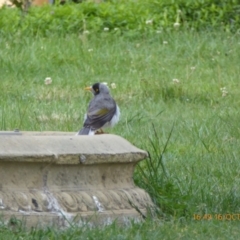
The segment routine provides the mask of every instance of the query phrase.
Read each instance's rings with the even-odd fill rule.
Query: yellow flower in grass
[[[116,88],[116,84],[115,83],[111,83],[111,88],[114,89]]]
[[[174,25],[175,28],[177,28],[181,25],[180,24],[179,22],[175,22]]]
[[[174,84],[179,84],[180,82],[180,80],[176,79],[174,79],[172,80]]]
[[[153,20],[146,20],[146,22],[144,22],[148,25],[152,25],[153,24]]]
[[[51,77],[46,77],[44,81],[46,85],[50,85],[52,82],[52,81]]]
[[[228,93],[227,89],[225,88],[227,87],[222,87],[224,88],[220,88],[220,89],[222,93],[222,97],[226,97]]]

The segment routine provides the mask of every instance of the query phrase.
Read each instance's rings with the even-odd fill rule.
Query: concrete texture
[[[131,218],[139,221],[153,205],[149,195],[142,189],[135,186],[133,180],[133,172],[136,164],[147,156],[146,152],[137,148],[124,139],[118,136],[107,134],[92,136],[75,136],[71,133],[56,133],[50,132],[46,133],[30,132],[0,132],[0,214],[6,222],[13,216],[22,219],[28,227],[60,226],[66,226],[71,222],[80,225],[86,222],[93,225],[98,224],[108,224],[114,220],[125,223]]]

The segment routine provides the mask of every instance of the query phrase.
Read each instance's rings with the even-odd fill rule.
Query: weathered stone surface
[[[126,222],[129,217],[140,220],[139,211],[146,215],[147,207],[152,206],[151,200],[148,194],[143,190],[135,186],[132,178],[135,165],[141,160],[147,157],[147,153],[137,148],[124,139],[118,136],[108,134],[92,136],[75,136],[71,133],[22,133],[0,132],[0,213],[4,219],[9,219],[12,215],[24,220],[28,226],[47,226],[52,225],[65,226],[72,221],[79,224],[89,221],[93,224],[106,224],[116,219],[122,222]]]

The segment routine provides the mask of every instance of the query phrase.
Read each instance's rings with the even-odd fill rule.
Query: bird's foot
[[[98,130],[95,132],[95,135],[106,134],[108,134],[101,129]]]

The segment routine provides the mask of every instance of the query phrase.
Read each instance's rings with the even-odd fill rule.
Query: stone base
[[[25,133],[19,133],[0,132],[0,215],[5,221],[15,217],[24,221],[27,227],[57,226],[61,227],[73,224],[81,225],[86,224],[93,225],[104,225],[116,221],[122,224],[127,223],[131,218],[139,222],[147,212],[148,207],[152,208],[153,204],[148,194],[142,189],[135,186],[133,180],[133,174],[135,166],[139,161],[147,157],[147,153],[135,147],[122,138],[110,134],[94,136],[76,136],[64,133],[53,134]]]
[[[143,221],[141,220],[145,219],[138,214],[140,213],[133,209],[129,210],[107,211],[102,212],[74,213],[61,213],[63,212],[55,213],[46,213],[20,212],[9,212],[3,215],[0,215],[0,220],[2,220],[6,225],[13,226],[17,225],[17,220],[21,221],[22,226],[26,226],[28,229],[33,227],[34,228],[45,228],[49,227],[64,228],[74,226],[89,226],[87,227],[105,226],[111,224],[115,222],[119,225],[125,226],[130,224],[129,223],[133,221],[138,222]],[[141,213],[145,215],[147,214],[146,210],[142,209]]]

